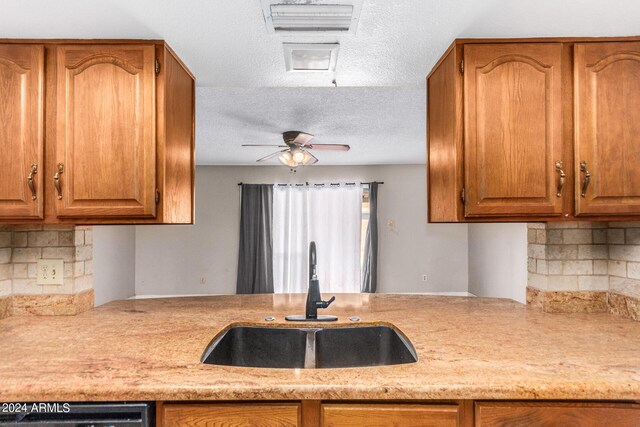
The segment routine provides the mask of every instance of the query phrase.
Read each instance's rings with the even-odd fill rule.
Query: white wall
[[[239,229],[240,192],[237,183],[337,182],[384,181],[379,191],[379,292],[468,292],[468,248],[466,224],[426,224],[426,170],[424,165],[395,165],[391,166],[315,166],[311,168],[301,168],[294,176],[283,166],[198,166],[196,176],[196,226],[136,226],[135,271],[135,295],[156,294],[230,294],[235,292]],[[387,225],[389,219],[396,223],[393,231]],[[422,282],[421,275],[427,274],[428,282]]]
[[[128,298],[135,294],[135,227],[131,225],[125,226],[93,226],[93,233],[93,284],[95,295],[95,305],[97,306],[113,300]]]
[[[479,224],[469,224],[468,229],[469,292],[477,296],[510,298],[523,303],[526,303],[527,269],[527,223],[507,223]]]

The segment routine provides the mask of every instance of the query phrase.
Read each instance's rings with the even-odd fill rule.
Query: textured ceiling
[[[335,41],[336,37],[284,37],[267,32],[259,0],[104,0],[98,1],[76,0],[0,0],[0,37],[46,38],[158,38],[167,40],[196,75],[200,86],[247,87],[292,86],[329,86],[334,76],[321,73],[286,73],[281,42],[307,40],[313,42]],[[336,76],[339,86],[424,86],[424,76],[455,37],[507,37],[601,35],[640,35],[640,0],[364,0],[357,33],[338,37],[340,44]]]
[[[425,163],[425,89],[384,88],[198,88],[197,96],[196,160],[198,164],[255,164],[255,160],[282,148],[270,147],[240,147],[246,143],[269,144],[282,144],[282,131],[297,130],[313,134],[315,143],[348,144],[352,147],[349,152],[314,151],[321,164],[410,164]],[[279,164],[278,159],[273,159],[266,164]]]
[[[324,37],[284,36],[267,33],[259,0],[100,0],[0,0],[0,38],[154,38],[167,40],[197,77],[197,160],[199,164],[252,164],[254,159],[269,153],[268,149],[239,147],[243,142],[278,143],[281,131],[296,129],[315,134],[317,143],[349,143],[353,149],[347,153],[317,153],[322,164],[424,163],[425,150],[424,77],[455,37],[607,36],[640,35],[640,0],[364,0],[356,34]],[[285,73],[282,42],[340,42],[336,73]],[[340,88],[329,88],[334,77]],[[282,0],[286,2],[305,2],[301,0]]]

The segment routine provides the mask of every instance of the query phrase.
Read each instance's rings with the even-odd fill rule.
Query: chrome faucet
[[[316,311],[320,308],[325,309],[335,300],[335,296],[333,296],[327,301],[323,301],[319,289],[319,281],[317,277],[317,261],[316,244],[312,241],[309,248],[309,283],[306,304],[306,312],[304,316],[300,315],[294,315],[286,316],[286,320],[293,321],[333,321],[337,320],[337,316],[318,315]]]

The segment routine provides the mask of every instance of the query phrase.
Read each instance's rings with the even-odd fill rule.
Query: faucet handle
[[[317,307],[320,308],[327,308],[331,303],[335,301],[335,296],[333,296],[327,301],[320,301],[316,302]]]

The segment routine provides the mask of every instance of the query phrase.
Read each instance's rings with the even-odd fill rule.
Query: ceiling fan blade
[[[313,139],[314,135],[309,134],[302,132],[301,131],[295,139],[294,139],[293,143],[300,146],[305,146],[312,139]]]
[[[322,150],[346,151],[347,151],[351,150],[349,145],[341,144],[311,144],[305,147],[305,148],[309,149]]]
[[[305,166],[310,165],[312,165],[318,162],[318,160],[314,155],[307,151],[306,153],[308,156],[308,157],[304,163]]]
[[[264,161],[269,160],[279,155],[284,152],[288,151],[288,149],[285,149],[271,154],[261,158],[256,161],[256,162],[260,162]]]
[[[285,147],[285,148],[289,146],[285,145],[267,144],[243,144],[240,146],[247,147]]]
[[[298,131],[287,131],[282,134],[285,143],[289,145],[293,145],[301,147],[306,145],[314,136],[313,135]]]

